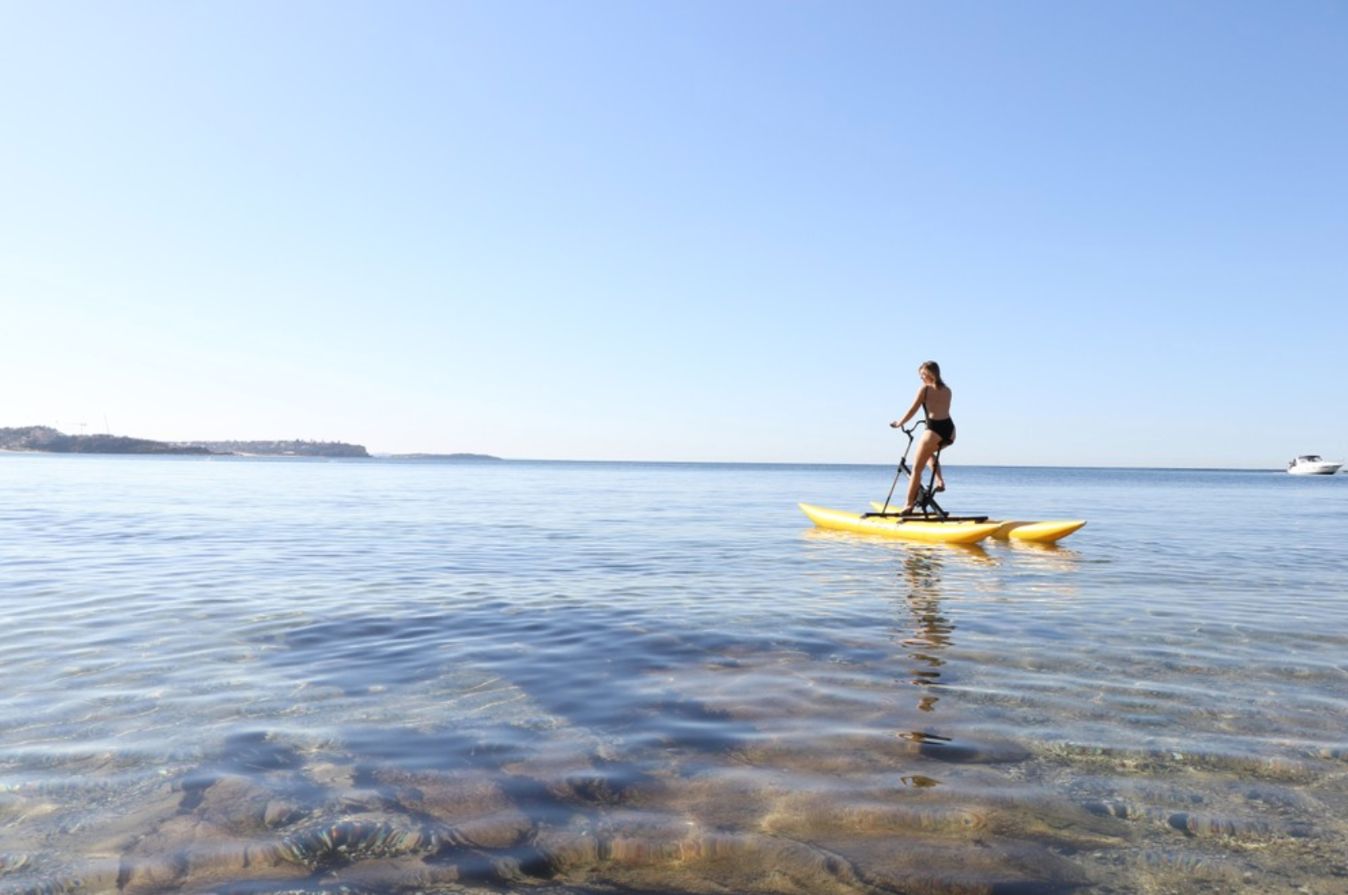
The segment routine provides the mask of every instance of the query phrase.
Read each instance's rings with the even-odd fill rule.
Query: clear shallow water
[[[462,464],[0,455],[0,739],[0,892],[546,891],[773,892],[1348,892],[1348,561],[1348,479],[1228,472],[952,468],[949,507],[1023,518],[1086,517],[1091,523],[1056,550],[991,543],[986,549],[926,548],[813,530],[794,501],[858,508],[888,490],[892,468],[532,463]]]

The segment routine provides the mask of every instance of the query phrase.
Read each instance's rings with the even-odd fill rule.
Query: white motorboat
[[[1287,470],[1289,474],[1306,475],[1331,475],[1337,472],[1344,463],[1340,461],[1326,461],[1317,455],[1302,455],[1297,457],[1288,464]]]

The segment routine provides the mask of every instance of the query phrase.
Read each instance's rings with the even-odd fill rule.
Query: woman
[[[955,426],[950,416],[952,392],[942,379],[939,365],[933,361],[926,361],[917,369],[923,383],[906,414],[899,420],[891,422],[891,427],[902,428],[921,406],[924,411],[927,429],[920,437],[906,501],[901,513],[910,513],[914,511],[924,469],[929,460],[933,462],[935,491],[940,492],[946,489],[937,454],[942,448],[952,445],[955,440]]]

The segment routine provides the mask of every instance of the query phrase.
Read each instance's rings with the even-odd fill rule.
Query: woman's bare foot
[[[912,514],[914,511],[914,505],[910,504],[899,510],[899,514],[902,515]]]
[[[935,484],[934,491],[937,493],[943,492],[947,489],[943,480],[938,479]]]

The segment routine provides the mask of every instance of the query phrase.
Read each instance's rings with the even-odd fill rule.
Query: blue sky
[[[912,400],[919,361],[938,359],[954,389],[960,440],[949,463],[1274,467],[1296,453],[1348,454],[1343,340],[1348,314],[1348,5],[1312,3],[337,3],[0,3],[0,302],[0,426],[39,423],[164,439],[292,437],[357,441],[376,451],[478,451],[523,458],[892,462],[900,444],[886,424]]]

